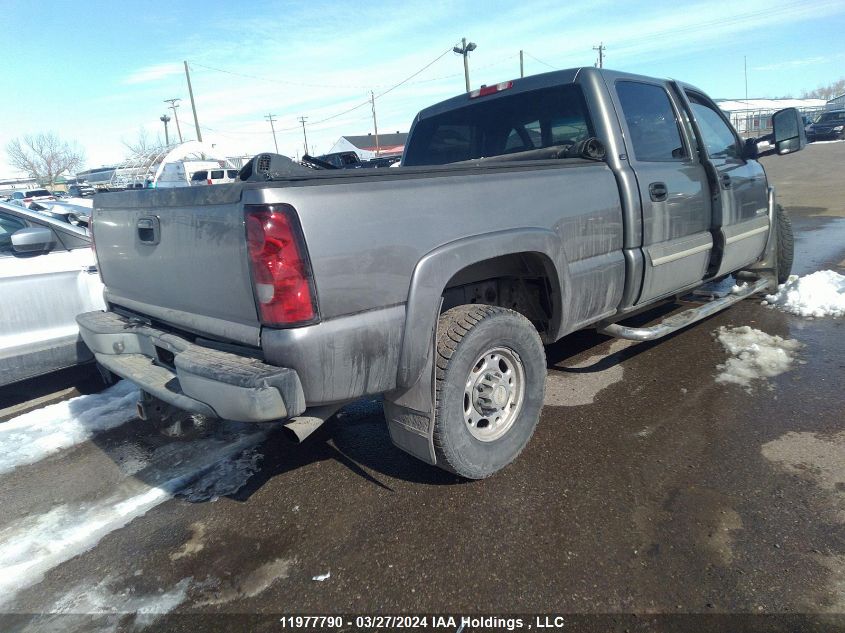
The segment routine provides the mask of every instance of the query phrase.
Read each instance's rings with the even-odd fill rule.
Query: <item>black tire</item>
[[[794,236],[791,221],[787,213],[779,203],[776,207],[777,237],[777,278],[778,284],[782,284],[786,282],[792,270],[794,255]]]
[[[440,316],[436,355],[436,393],[434,431],[434,445],[438,466],[468,479],[481,479],[490,476],[514,461],[529,441],[538,422],[545,391],[546,365],[544,349],[537,331],[525,317],[509,309],[483,305],[463,305],[451,309]],[[490,378],[491,374],[478,369],[486,357],[494,358],[497,351],[505,358],[490,365],[502,386],[486,393],[496,393],[496,401],[500,403],[502,415],[494,421],[481,419],[473,423],[467,421],[467,416],[485,415],[477,408],[467,415],[467,404],[474,406],[467,392],[475,393],[476,383],[469,389],[468,384],[483,374]],[[508,384],[508,376],[515,377],[522,374],[518,406],[516,400],[517,387]],[[514,366],[507,371],[497,372],[495,367],[511,367],[508,363]],[[489,388],[488,380],[479,390]],[[488,397],[489,406],[496,406]],[[486,432],[487,438],[479,439]]]

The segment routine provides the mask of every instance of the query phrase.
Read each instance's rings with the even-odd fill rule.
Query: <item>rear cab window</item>
[[[504,93],[496,98],[481,98],[462,107],[418,121],[412,135],[412,141],[406,149],[403,164],[407,166],[438,165],[557,146],[573,145],[594,135],[581,87],[575,84],[557,86],[513,94]]]
[[[666,90],[661,85],[624,80],[616,82],[616,91],[621,104],[628,134],[628,140],[635,159],[642,162],[661,162],[686,160],[689,156],[682,138],[680,122]]]
[[[199,181],[206,180],[208,176],[207,177],[208,172],[206,171],[197,171],[192,175],[191,180],[194,181]]]

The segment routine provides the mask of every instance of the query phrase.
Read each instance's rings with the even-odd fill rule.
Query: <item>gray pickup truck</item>
[[[302,439],[344,404],[367,395],[383,394],[385,415],[393,443],[414,456],[468,478],[488,477],[514,460],[532,436],[543,404],[546,369],[544,346],[587,326],[634,341],[656,339],[785,279],[792,261],[791,226],[769,188],[754,139],[743,142],[714,102],[701,91],[683,83],[583,67],[485,86],[424,109],[415,118],[399,170],[307,170],[276,154],[257,155],[241,172],[238,184],[97,195],[93,214],[94,238],[109,310],[79,315],[81,334],[103,368],[139,384],[141,418],[172,408],[240,421],[277,422]],[[733,273],[745,286],[647,327],[627,327],[622,321],[636,313]],[[785,155],[807,143],[797,110],[776,113],[770,151]]]

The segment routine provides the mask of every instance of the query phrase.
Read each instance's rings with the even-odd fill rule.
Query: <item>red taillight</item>
[[[313,322],[317,316],[311,269],[306,255],[294,209],[289,205],[256,206],[248,205],[245,210],[246,235],[256,299],[262,323],[269,325],[289,325]]]
[[[212,184],[212,180],[210,179],[211,178],[207,179],[207,184],[210,185]]]
[[[512,88],[513,84],[513,81],[508,81],[489,86],[484,86],[469,93],[469,98],[473,98],[482,97]]]

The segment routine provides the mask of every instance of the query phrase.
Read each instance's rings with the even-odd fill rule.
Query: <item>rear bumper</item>
[[[137,324],[115,312],[87,312],[76,317],[81,336],[102,366],[116,374],[137,384],[145,391],[177,408],[209,416],[248,422],[261,422],[295,417],[305,410],[305,399],[298,374],[292,369],[272,366],[253,358],[215,350],[195,344],[185,339],[144,324]]]

